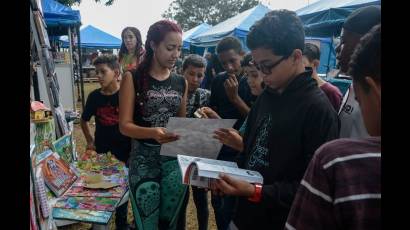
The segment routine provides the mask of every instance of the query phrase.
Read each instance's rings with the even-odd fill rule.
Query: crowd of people
[[[380,38],[380,7],[368,6],[354,11],[343,24],[340,43],[336,49],[341,72],[351,78],[352,84],[344,96],[337,87],[318,77],[317,70],[320,60],[320,47],[306,42],[303,24],[295,12],[284,10],[272,10],[252,26],[246,40],[250,52],[246,54],[240,41],[234,37],[225,37],[217,45],[215,54],[205,54],[206,58],[195,54],[188,55],[182,62],[181,75],[173,71],[182,49],[182,31],[180,26],[168,20],[160,20],[149,27],[144,47],[138,29],[131,27],[124,28],[121,36],[123,41],[118,59],[111,55],[98,56],[94,62],[101,87],[89,94],[82,116],[81,126],[87,142],[87,149],[92,149],[99,153],[111,152],[129,167],[129,183],[136,229],[185,229],[186,213],[190,189],[181,183],[181,175],[176,158],[160,155],[161,144],[179,140],[179,135],[167,131],[165,127],[170,117],[194,117],[197,110],[204,119],[238,119],[232,128],[215,130],[214,137],[223,144],[217,159],[237,162],[239,167],[260,172],[264,179],[264,184],[252,184],[223,174],[211,184],[210,192],[204,188],[192,187],[192,195],[197,211],[198,229],[209,229],[208,192],[212,194],[211,201],[218,230],[281,229],[381,229],[380,141],[381,107]],[[116,229],[129,229],[126,212],[128,203],[116,208]],[[96,127],[95,134],[91,134],[89,122],[95,116]]]

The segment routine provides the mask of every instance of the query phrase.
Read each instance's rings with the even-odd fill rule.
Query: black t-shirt
[[[101,89],[97,89],[89,94],[82,116],[82,120],[89,121],[93,115],[96,123],[95,136],[95,145],[97,153],[104,153],[110,151],[120,160],[126,162],[128,158],[130,149],[130,138],[127,137],[121,134],[119,130],[119,91],[111,95],[104,95],[101,93]]]
[[[238,121],[234,124],[233,129],[239,130],[245,120],[246,116],[242,116],[239,111],[229,100],[225,90],[224,83],[228,77],[227,72],[223,72],[216,76],[212,84],[211,91],[210,103],[210,107],[215,110],[222,119],[238,119]],[[239,80],[238,79],[239,84],[238,89],[238,94],[241,99],[250,107],[255,99],[256,101],[256,96],[252,95],[246,78],[243,74]],[[238,152],[224,145],[221,150],[218,159],[225,160],[233,160],[234,155]]]
[[[133,80],[136,98],[134,110],[134,120],[135,124],[145,127],[165,127],[170,117],[175,117],[180,107],[186,87],[184,78],[172,72],[170,77],[163,81],[159,81],[150,76],[143,78],[142,79],[137,71],[133,75]],[[140,140],[153,144],[158,144],[158,142],[153,139]]]

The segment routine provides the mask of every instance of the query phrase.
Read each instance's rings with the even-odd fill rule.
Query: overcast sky
[[[71,7],[74,9],[80,10],[82,24],[83,26],[92,25],[119,38],[120,38],[122,29],[128,26],[133,26],[139,29],[141,33],[143,42],[145,40],[146,34],[150,25],[162,19],[161,15],[168,7],[172,0],[115,0],[114,4],[110,6],[106,6],[102,3],[97,3],[93,0],[82,0],[82,3],[78,6]],[[283,8],[291,10],[296,10],[317,1],[318,0],[262,0],[261,2],[273,9],[279,9]]]

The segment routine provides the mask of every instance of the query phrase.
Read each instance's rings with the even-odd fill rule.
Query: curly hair
[[[121,35],[122,42],[119,53],[119,61],[121,61],[125,54],[128,54],[128,49],[126,48],[124,40],[125,32],[129,30],[130,31],[133,33],[136,38],[137,42],[136,47],[134,54],[134,56],[140,59],[141,55],[143,54],[142,49],[142,41],[140,32],[137,28],[133,27],[127,27],[123,29]]]
[[[237,38],[230,36],[222,39],[217,45],[216,50],[219,55],[222,52],[227,51],[232,49],[233,50],[238,54],[242,52],[242,45],[240,41]]]
[[[273,10],[268,13],[251,27],[250,31],[247,36],[247,46],[252,50],[259,48],[271,49],[274,54],[277,55],[288,56],[292,54],[293,50],[299,49],[303,52],[305,40],[305,34],[302,22],[295,12],[287,10]]]
[[[117,56],[108,54],[104,54],[99,56],[94,60],[93,65],[96,66],[101,64],[105,64],[110,68],[113,70],[120,69],[120,66],[118,61]]]
[[[370,89],[365,79],[366,77],[370,77],[377,82],[380,83],[381,79],[381,45],[380,41],[381,37],[381,25],[379,24],[372,28],[369,32],[362,37],[353,54],[351,60],[349,64],[349,69],[348,74],[353,77],[353,81],[359,83],[366,92]]]

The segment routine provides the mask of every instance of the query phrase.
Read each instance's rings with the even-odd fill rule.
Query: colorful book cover
[[[42,174],[41,169],[42,168],[38,168],[36,174],[35,182],[36,186],[36,194],[38,195],[40,203],[42,214],[44,218],[47,218],[49,215],[50,210],[49,209],[48,201],[46,192],[45,185]]]
[[[110,220],[112,216],[113,212],[103,211],[86,210],[78,209],[69,209],[57,208],[53,208],[53,210],[52,214],[54,219],[58,219],[75,220],[83,222],[87,222],[101,224],[106,225]]]
[[[96,197],[63,197],[58,200],[54,206],[54,207],[58,208],[71,209],[83,209],[87,210],[104,211],[115,211],[116,206],[120,199],[118,198]]]
[[[78,177],[68,164],[63,160],[55,152],[41,161],[40,164],[44,178],[46,184],[54,194],[58,197],[62,195],[77,179]]]
[[[35,151],[36,153],[40,153],[48,149],[52,148],[52,143],[56,140],[55,133],[55,129],[54,120],[50,119],[48,122],[35,124],[36,127],[35,132],[35,136],[34,138],[36,147]]]
[[[53,151],[50,149],[48,149],[43,152],[39,154],[38,153],[35,160],[35,164],[36,166],[40,164],[39,163],[49,156],[53,154]]]
[[[91,189],[85,188],[81,185],[73,185],[65,194],[65,196],[86,197],[103,197],[118,198],[122,198],[125,193],[126,189],[126,187],[120,187],[122,186],[115,187],[108,189]]]
[[[71,164],[73,161],[73,148],[71,138],[71,134],[67,134],[62,137],[54,142],[53,141],[53,145],[55,152],[57,152],[63,160],[69,164]]]

